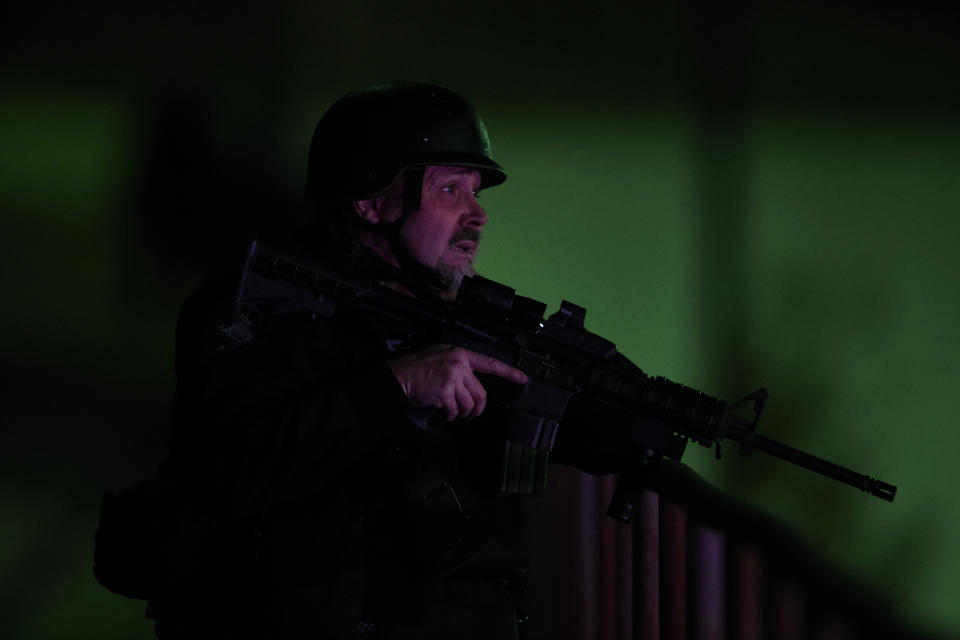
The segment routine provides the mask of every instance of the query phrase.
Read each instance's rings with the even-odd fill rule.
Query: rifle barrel
[[[893,501],[897,491],[897,487],[875,478],[857,473],[841,466],[778,442],[759,435],[753,435],[749,446],[815,472],[855,487],[867,493],[881,498],[889,502]]]

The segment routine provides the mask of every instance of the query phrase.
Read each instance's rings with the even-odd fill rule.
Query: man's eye
[[[459,194],[459,188],[456,183],[452,183],[441,187],[441,191],[454,195]],[[471,191],[472,196],[476,199],[480,199],[480,192],[476,190]]]

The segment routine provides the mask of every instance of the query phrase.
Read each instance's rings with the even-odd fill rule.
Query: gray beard
[[[435,271],[437,278],[436,284],[440,290],[453,293],[457,292],[466,274],[464,269],[451,266],[440,261],[437,265]]]
[[[434,270],[436,277],[436,285],[442,291],[455,294],[459,289],[464,277],[473,274],[472,263],[458,267],[451,266],[444,263],[441,256]],[[471,227],[466,227],[457,231],[449,241],[450,247],[464,240],[479,242],[481,235],[480,231]]]

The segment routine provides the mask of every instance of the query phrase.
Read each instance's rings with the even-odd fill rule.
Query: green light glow
[[[772,397],[761,426],[765,434],[901,486],[893,505],[775,461],[730,455],[717,464],[709,450],[690,446],[687,463],[732,494],[754,502],[791,524],[842,568],[900,602],[912,619],[944,630],[960,625],[952,586],[960,567],[952,536],[960,529],[960,503],[952,499],[954,454],[959,445],[951,402],[960,378],[956,356],[960,297],[955,282],[959,217],[957,132],[944,124],[884,120],[843,122],[828,114],[797,117],[765,112],[746,122],[745,234],[739,247],[750,304],[737,315],[746,340],[743,353],[758,379],[731,379],[713,335],[705,335],[703,289],[713,285],[713,273],[701,271],[695,128],[685,112],[650,109],[603,113],[503,109],[484,114],[509,182],[483,196],[491,218],[478,267],[485,274],[555,307],[563,297],[588,308],[588,328],[611,339],[648,373],[670,377],[710,393],[767,385]],[[140,420],[148,413],[160,424],[170,395],[169,353],[174,302],[157,319],[114,294],[118,270],[132,267],[140,277],[150,265],[124,262],[117,227],[130,223],[123,196],[130,159],[139,151],[122,108],[7,99],[1,106],[5,149],[0,181],[6,236],[25,239],[8,252],[6,268],[18,267],[4,326],[10,358],[27,373],[9,425],[20,441],[3,457],[10,487],[43,468],[48,489],[4,505],[4,521],[13,524],[2,552],[6,589],[22,589],[44,603],[21,611],[12,637],[77,637],[47,621],[51,610],[71,611],[95,637],[150,637],[142,603],[123,602],[96,586],[89,572],[96,497],[103,488],[133,481],[162,454],[144,442]],[[90,391],[57,403],[25,392],[33,385],[59,387],[79,380]],[[16,560],[45,547],[60,549],[45,572],[29,571]],[[82,504],[81,514],[64,521],[50,518],[65,504]],[[304,143],[297,138],[285,163],[295,167]],[[119,475],[107,472],[118,458],[125,466]],[[121,398],[122,407],[108,410],[109,398]]]

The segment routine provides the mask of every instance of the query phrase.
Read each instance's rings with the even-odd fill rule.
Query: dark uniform
[[[386,362],[400,353],[444,340],[409,327],[394,336],[373,316],[344,306],[329,318],[302,311],[266,314],[247,343],[223,347],[219,327],[229,318],[234,282],[227,281],[198,293],[181,309],[176,362],[178,383],[170,457],[161,472],[177,490],[181,506],[167,587],[150,604],[159,637],[354,638],[514,638],[517,633],[517,598],[523,588],[523,556],[519,539],[519,506],[495,493],[495,471],[502,446],[486,419],[450,423],[409,402]],[[414,173],[428,164],[454,164],[481,168],[487,187],[506,178],[490,157],[483,125],[459,96],[430,85],[399,85],[357,93],[338,102],[321,122],[312,147],[308,194],[329,216],[287,250],[373,280],[391,280],[403,275],[336,233],[336,207],[383,190],[403,172]]]

